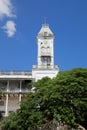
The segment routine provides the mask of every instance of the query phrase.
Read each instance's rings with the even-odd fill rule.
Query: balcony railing
[[[49,69],[47,70],[51,69],[49,70],[53,69],[58,70],[59,68],[57,65],[53,66],[49,65],[38,65],[40,66],[36,65],[33,65],[33,69]]]
[[[16,89],[14,90],[7,90],[9,91],[5,90],[1,92],[4,94],[22,94],[32,92],[32,90],[30,89],[26,89],[18,90],[20,89]]]
[[[0,71],[0,75],[30,75],[33,74],[29,71]]]

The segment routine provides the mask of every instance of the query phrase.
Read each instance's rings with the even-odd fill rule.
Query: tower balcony
[[[43,69],[41,70],[45,69],[52,70],[52,69],[57,70],[60,68],[56,65],[55,66],[47,65],[33,65],[33,69]]]

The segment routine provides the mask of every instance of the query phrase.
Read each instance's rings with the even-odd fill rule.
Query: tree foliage
[[[87,121],[87,69],[77,68],[79,69],[74,69],[70,71],[66,71],[62,72],[59,73],[56,78],[52,79],[46,77],[33,84],[36,88],[35,93],[29,93],[27,97],[21,104],[20,108],[15,114],[11,115],[2,121],[2,130],[15,130],[13,129],[20,130],[37,130],[39,129],[49,122],[52,122],[54,119],[59,122],[62,122],[71,126],[72,127],[76,127],[78,123],[79,124],[83,126],[87,129],[86,123]]]
[[[2,96],[2,92],[0,88],[0,100]]]
[[[1,101],[2,95],[2,91],[0,89],[0,103]],[[2,118],[2,113],[0,111],[0,122]]]

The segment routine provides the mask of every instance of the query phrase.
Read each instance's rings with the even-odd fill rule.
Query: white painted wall
[[[34,82],[38,81],[38,80],[43,78],[44,77],[48,77],[52,79],[52,78],[56,77],[59,71],[59,69],[55,69],[49,70],[45,69],[47,70],[43,69],[45,70],[37,69],[34,70],[33,68],[32,73],[32,78],[36,81]]]

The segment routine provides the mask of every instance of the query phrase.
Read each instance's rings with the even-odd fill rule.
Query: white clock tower
[[[37,81],[37,80],[47,76],[48,77],[52,78],[56,76],[58,74],[59,70],[58,66],[56,66],[58,65],[54,66],[54,35],[53,33],[47,24],[43,24],[45,25],[42,25],[42,27],[37,36],[38,53],[37,60],[37,65],[34,65],[32,71],[32,76],[35,81]]]

